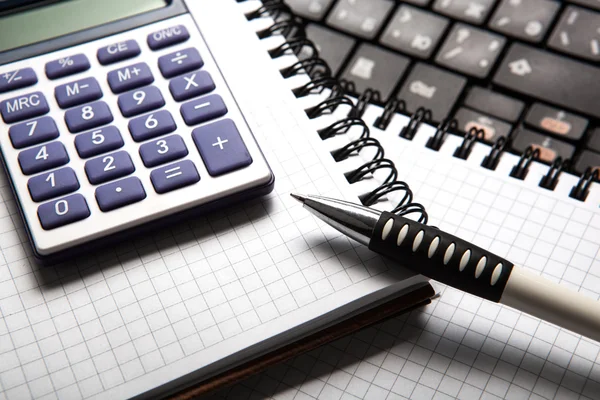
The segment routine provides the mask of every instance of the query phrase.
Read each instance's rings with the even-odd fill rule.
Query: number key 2
[[[86,174],[90,183],[93,184],[98,184],[128,175],[135,171],[135,168],[129,155],[126,151],[122,151],[92,159],[86,162],[85,167]]]
[[[67,194],[78,190],[80,186],[75,173],[72,168],[66,167],[54,171],[30,178],[28,182],[28,188],[32,199],[36,202],[44,201],[51,198]]]
[[[65,114],[65,121],[70,132],[74,133],[93,128],[102,125],[107,124],[113,121],[113,117],[107,104],[102,101],[96,102],[68,110]]]
[[[82,133],[76,136],[75,141],[75,146],[80,157],[83,158],[87,158],[121,148],[124,144],[123,139],[118,129],[114,126],[107,126],[88,132]]]
[[[74,194],[64,198],[43,204],[38,209],[38,217],[44,230],[51,230],[89,217],[90,213],[86,200],[81,194]]]

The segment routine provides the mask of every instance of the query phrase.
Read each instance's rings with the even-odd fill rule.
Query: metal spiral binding
[[[358,126],[362,128],[362,132],[360,136],[361,139],[369,137],[370,133],[369,127],[367,125],[362,119],[351,117],[347,117],[336,122],[325,128],[318,130],[319,137],[324,140],[332,137],[338,134],[343,134],[347,133],[350,128],[354,126]]]
[[[359,153],[363,149],[369,147],[376,147],[376,152],[372,159],[372,160],[376,160],[384,158],[384,149],[378,140],[368,137],[364,138],[360,138],[349,143],[341,148],[332,151],[331,154],[336,162],[342,161],[348,158],[353,152]]]
[[[554,161],[551,166],[546,175],[543,176],[539,183],[539,186],[545,189],[554,190],[558,183],[558,179],[563,170],[567,170],[570,164],[570,160],[568,159],[563,161],[562,157],[558,156]]]
[[[484,158],[481,164],[482,167],[491,170],[495,170],[499,164],[500,158],[507,144],[507,140],[505,136],[500,136],[496,141],[492,147],[489,154]]]
[[[374,126],[382,130],[386,130],[394,114],[399,113],[406,113],[406,103],[402,100],[395,98],[391,98],[385,105],[382,115],[375,120]]]
[[[427,140],[426,147],[435,151],[439,151],[444,142],[446,135],[452,131],[457,131],[458,127],[458,121],[455,119],[447,119],[442,121],[437,128],[436,133],[430,138]]]
[[[576,186],[573,187],[569,195],[569,197],[573,198],[580,201],[585,201],[589,193],[589,189],[593,181],[597,181],[600,180],[600,174],[597,169],[593,169],[590,167],[588,167]]]
[[[411,115],[409,123],[401,129],[399,136],[409,140],[412,140],[417,132],[421,122],[425,121],[429,121],[432,119],[432,115],[431,110],[427,109],[423,107],[419,107],[416,112]]]
[[[530,145],[524,152],[516,166],[511,169],[510,176],[517,179],[524,180],[528,173],[529,167],[533,161],[538,159],[540,154],[540,149],[534,149]]]

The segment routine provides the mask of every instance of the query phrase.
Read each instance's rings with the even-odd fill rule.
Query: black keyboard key
[[[535,42],[540,42],[543,38],[560,6],[556,1],[548,0],[528,0],[524,1],[502,0],[501,4],[496,10],[489,24],[489,27],[504,34],[518,38],[526,41]]]
[[[401,5],[396,11],[393,17],[385,29],[379,41],[383,44],[399,51],[422,58],[429,58],[436,47],[448,25],[448,19],[424,10],[407,5]]]
[[[577,158],[577,160],[574,166],[575,171],[581,174],[585,172],[588,167],[590,167],[593,169],[598,169],[600,173],[600,154],[589,150],[584,150]]]
[[[482,24],[491,10],[496,0],[436,0],[433,6],[433,9],[438,12],[454,18],[476,24]]]
[[[586,147],[600,153],[600,127],[596,127],[595,129],[591,130],[591,131],[588,136],[588,140],[586,144]]]
[[[503,122],[497,119],[466,108],[460,108],[454,117],[458,122],[458,128],[465,133],[469,132],[473,128],[484,131],[484,139],[487,141],[495,141],[497,137],[502,136],[508,137],[512,129],[511,125],[505,122]]]
[[[586,6],[597,10],[600,10],[600,1],[596,0],[570,0],[571,2]]]
[[[588,120],[576,115],[538,103],[535,103],[528,111],[525,118],[525,123],[531,127],[573,140],[579,140],[583,135],[588,125]]]
[[[563,52],[594,61],[600,61],[600,13],[573,6],[568,6],[563,13],[559,22],[556,26],[548,43],[550,47]]]
[[[292,10],[296,14],[302,17],[309,19],[318,21],[323,19],[327,11],[333,2],[333,0],[286,0],[285,2]]]
[[[489,73],[491,69],[505,44],[505,39],[501,36],[476,28],[471,27],[465,24],[458,23],[454,25],[443,46],[437,55],[436,62],[449,68],[480,78],[485,78]]]
[[[404,83],[397,97],[404,100],[406,104],[408,112],[414,112],[420,107],[424,107],[431,110],[433,121],[440,121],[446,118],[463,90],[466,83],[466,79],[458,75],[421,63],[417,63]]]
[[[405,2],[414,4],[419,6],[423,6],[423,7],[428,5],[429,4],[431,0],[405,0]]]
[[[575,149],[574,146],[556,139],[534,132],[525,128],[519,128],[513,137],[512,146],[518,152],[523,153],[529,145],[540,150],[540,160],[550,163],[557,157],[559,156],[563,158],[563,160],[572,158]]]
[[[388,14],[394,5],[394,2],[390,0],[339,0],[327,18],[327,24],[331,26],[359,37],[367,39],[373,39],[382,26]]]
[[[524,107],[524,103],[521,101],[493,91],[479,87],[472,87],[469,92],[464,101],[465,105],[471,108],[510,122],[515,122],[519,119]]]
[[[600,107],[598,103],[598,93],[600,93],[600,68],[592,66],[525,45],[514,42],[505,56],[493,79],[495,83],[521,93],[586,114],[600,118]]]
[[[354,82],[357,91],[361,93],[368,88],[372,88],[378,90],[381,94],[383,101],[386,101],[401,78],[404,74],[410,62],[408,58],[374,46],[369,44],[363,43],[354,54],[352,59],[347,65],[341,78]]]
[[[334,75],[338,73],[344,61],[357,41],[345,35],[315,24],[309,24],[305,29],[307,37],[316,44],[320,57],[326,61]]]

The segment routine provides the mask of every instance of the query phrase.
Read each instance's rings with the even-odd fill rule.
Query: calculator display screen
[[[60,36],[121,19],[148,11],[167,6],[167,0],[67,0],[36,8],[28,9],[17,13],[0,16],[0,52]]]

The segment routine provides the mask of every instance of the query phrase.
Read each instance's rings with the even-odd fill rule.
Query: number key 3
[[[110,154],[98,157],[90,160],[86,162],[85,167],[86,174],[90,183],[93,184],[98,184],[121,177],[128,175],[135,171],[135,168],[129,155],[125,150]]]
[[[143,162],[146,167],[152,167],[185,157],[188,153],[188,151],[182,138],[178,135],[172,135],[152,142],[143,144],[140,148],[139,152]]]

